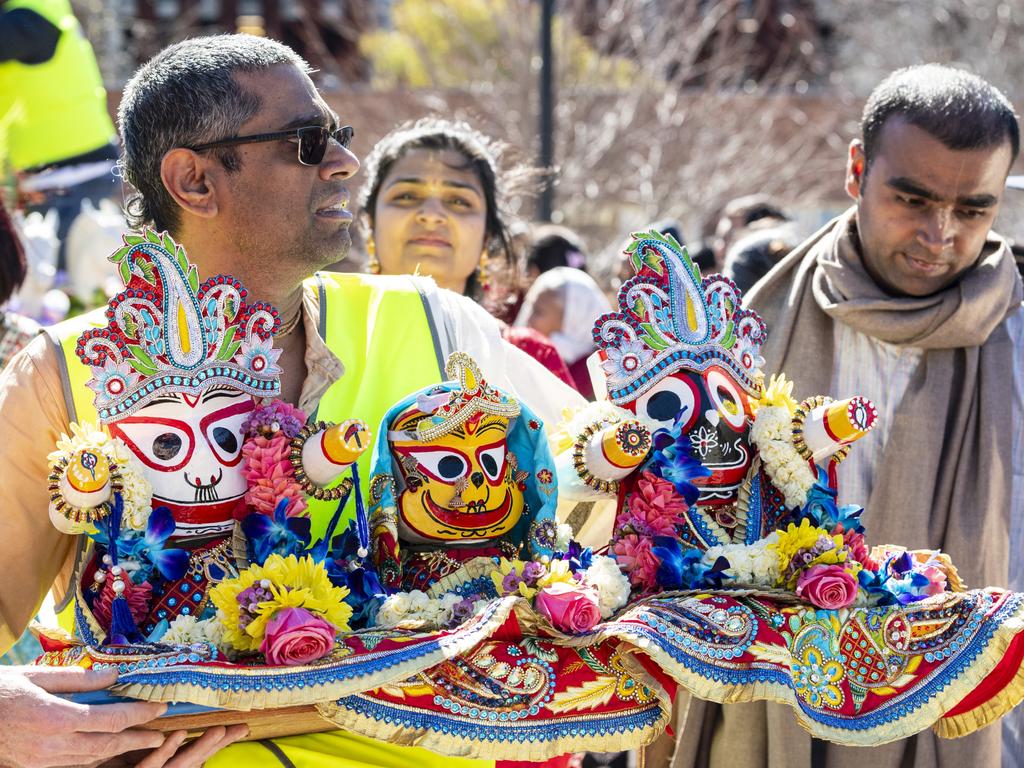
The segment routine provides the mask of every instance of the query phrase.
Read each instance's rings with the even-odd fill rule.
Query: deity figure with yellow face
[[[280,371],[272,341],[280,322],[276,308],[262,302],[248,302],[246,290],[236,278],[220,275],[201,282],[196,268],[170,236],[147,232],[142,236],[125,236],[125,246],[112,256],[126,287],[109,301],[103,326],[86,330],[77,340],[76,354],[93,374],[87,385],[95,392],[92,415],[80,403],[72,437],[65,436],[52,456],[50,520],[68,534],[89,534],[96,546],[79,575],[78,628],[87,641],[103,639],[111,629],[114,597],[125,596],[142,638],[181,615],[198,617],[210,609],[206,587],[238,572],[230,544],[235,525],[249,510],[246,500],[249,489],[243,454],[244,426],[262,400],[278,396]],[[308,447],[330,446],[326,426],[304,446],[302,459],[312,483],[332,481],[345,466],[326,457],[309,456]],[[331,465],[326,475],[319,464]]]
[[[557,489],[541,422],[525,405],[486,384],[476,363],[464,353],[454,353],[447,362],[448,381],[409,396],[389,411],[381,427],[370,485],[370,523],[374,536],[373,554],[382,583],[389,588],[424,589],[475,557],[516,557],[551,553],[555,537],[554,508]]]
[[[815,466],[824,462],[834,487],[834,464],[845,455],[846,446],[866,433],[874,424],[875,408],[862,397],[836,403],[820,397],[799,406],[789,395],[792,385],[781,381],[765,389],[759,350],[766,337],[765,325],[755,313],[741,308],[741,292],[722,274],[704,278],[678,242],[657,232],[636,233],[627,251],[636,274],[620,288],[617,311],[598,318],[593,331],[598,350],[589,361],[596,388],[605,400],[584,412],[568,427],[577,442],[560,457],[560,478],[564,495],[616,494],[619,510],[646,505],[654,488],[680,498],[672,501],[687,510],[674,532],[682,547],[703,551],[716,546],[754,543],[787,523],[818,477]],[[776,445],[783,436],[757,428],[759,408],[786,407],[786,438],[793,463],[777,478],[777,466],[762,453],[770,438]],[[626,550],[639,531],[614,529],[611,537]],[[807,481],[802,490],[780,482],[795,472]]]

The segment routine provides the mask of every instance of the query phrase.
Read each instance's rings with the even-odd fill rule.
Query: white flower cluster
[[[554,550],[560,552],[565,552],[568,548],[571,542],[573,535],[573,531],[571,526],[565,523],[557,523],[556,528],[556,534]]]
[[[378,612],[376,622],[377,626],[424,629],[439,629],[444,627],[451,621],[454,606],[464,598],[454,593],[448,593],[439,598],[432,598],[426,593],[419,590],[413,590],[408,592],[400,592],[389,596],[385,599]]]
[[[790,507],[802,507],[806,502],[807,494],[816,479],[807,462],[792,445],[792,418],[788,408],[781,406],[762,406],[757,410],[750,434],[750,439],[757,448],[766,472],[774,485],[783,494],[786,505]]]
[[[141,464],[121,439],[115,438],[95,425],[88,423],[71,423],[71,436],[62,434],[56,445],[56,450],[47,457],[52,464],[64,457],[70,457],[81,450],[88,450],[101,454],[118,465],[122,477],[124,510],[121,524],[123,529],[145,530],[151,512],[152,498],[152,487]]]
[[[160,639],[160,643],[184,645],[199,643],[209,644],[219,648],[224,648],[224,631],[223,614],[218,612],[217,616],[204,620],[200,620],[191,615],[180,615],[171,622],[167,631]]]
[[[733,544],[711,547],[704,553],[703,560],[710,567],[721,555],[729,561],[730,566],[727,572],[733,579],[729,586],[750,585],[770,588],[775,586],[781,578],[778,566],[778,559],[774,551],[768,548],[778,541],[779,535],[777,531],[750,545],[742,544]]]
[[[584,573],[584,581],[598,592],[598,605],[603,619],[609,618],[620,608],[626,604],[630,593],[630,582],[627,576],[623,574],[616,560],[608,556],[595,555],[592,559],[591,565]]]

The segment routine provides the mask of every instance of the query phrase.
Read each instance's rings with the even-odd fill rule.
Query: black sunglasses
[[[298,160],[302,165],[315,166],[321,163],[325,155],[330,139],[334,139],[343,147],[348,148],[354,135],[353,126],[343,126],[332,131],[325,126],[309,126],[296,129],[230,138],[189,147],[193,151],[202,151],[215,148],[252,143],[266,142],[298,138]]]

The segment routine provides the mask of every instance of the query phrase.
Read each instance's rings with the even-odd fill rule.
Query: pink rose
[[[838,565],[816,565],[800,573],[796,589],[797,595],[807,600],[814,605],[826,609],[837,609],[847,607],[853,603],[857,595],[858,583],[854,575]]]
[[[264,639],[260,647],[269,664],[294,666],[310,663],[327,655],[333,648],[337,629],[323,618],[303,608],[286,607],[277,611],[267,623]]]
[[[557,582],[542,589],[535,597],[535,606],[538,611],[550,620],[555,628],[571,634],[577,634],[589,630],[599,622],[601,618],[597,594],[593,589],[563,582]]]

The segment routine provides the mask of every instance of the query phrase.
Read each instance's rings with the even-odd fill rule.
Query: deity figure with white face
[[[86,566],[81,583],[83,599],[103,631],[109,608],[108,572],[120,577],[120,593],[128,591],[138,627],[144,635],[180,615],[199,615],[207,609],[206,587],[236,572],[229,542],[237,520],[244,516],[247,480],[243,470],[243,424],[261,400],[279,395],[279,370],[272,338],[280,323],[276,309],[262,302],[248,303],[246,290],[236,279],[221,275],[201,282],[196,269],[170,237],[147,232],[144,237],[125,237],[126,246],[112,256],[126,287],[109,301],[104,326],[89,329],[79,337],[75,353],[91,369],[96,418],[116,451],[128,453],[152,490],[151,514],[123,515],[112,530],[99,526],[101,554]],[[116,462],[110,463],[94,447],[87,447],[73,460],[65,478],[57,482],[50,518],[68,532],[83,532],[110,513],[112,490],[121,489]],[[134,559],[152,568],[142,586],[122,578],[115,544],[123,548],[132,546]],[[135,517],[140,528],[136,535],[129,530]],[[116,534],[128,530],[119,543]]]

